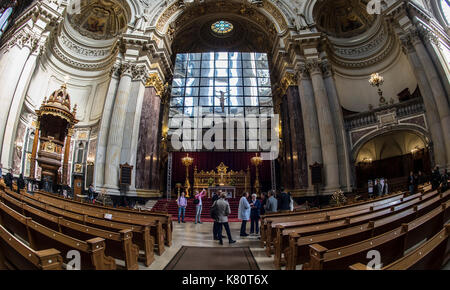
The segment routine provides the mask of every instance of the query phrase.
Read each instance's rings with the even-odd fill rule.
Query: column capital
[[[168,86],[168,83],[164,84],[160,77],[158,73],[154,72],[153,72],[149,74],[145,84],[146,87],[151,87],[155,88],[156,92],[157,95],[162,98],[164,96]]]
[[[307,70],[311,76],[318,74],[322,75],[321,61],[318,59],[313,59],[311,60],[307,60],[305,64]]]
[[[305,63],[303,63],[299,65],[298,70],[297,77],[299,81],[306,80],[310,79],[309,73]]]
[[[324,77],[330,77],[334,75],[334,69],[331,63],[327,60],[323,60],[320,65],[321,65],[322,72]]]
[[[135,73],[136,68],[136,64],[128,62],[124,62],[126,63],[122,63],[120,67],[119,72],[121,78],[125,76],[132,78],[134,73]]]

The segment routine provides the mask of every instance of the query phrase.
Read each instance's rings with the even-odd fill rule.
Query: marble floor
[[[273,257],[267,257],[262,247],[260,247],[260,242],[257,236],[240,237],[239,235],[241,223],[236,222],[230,223],[230,227],[233,239],[237,241],[235,244],[229,245],[226,237],[224,240],[224,246],[219,246],[218,241],[214,241],[212,235],[212,229],[213,223],[204,222],[203,224],[195,224],[191,222],[178,224],[177,222],[174,222],[173,235],[173,243],[171,247],[166,247],[164,253],[160,256],[155,255],[155,260],[148,268],[140,264],[140,269],[145,270],[162,270],[179,250],[183,246],[219,247],[236,247],[249,246],[261,270],[274,270]],[[247,233],[249,233],[250,224],[247,224]],[[225,230],[222,231],[225,235]]]

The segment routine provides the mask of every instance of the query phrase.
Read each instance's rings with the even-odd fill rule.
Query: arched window
[[[447,25],[450,25],[450,0],[440,0],[440,3],[442,14]]]
[[[6,29],[9,23],[9,19],[13,11],[13,9],[12,7],[8,7],[2,14],[1,12],[0,21],[0,38]]]

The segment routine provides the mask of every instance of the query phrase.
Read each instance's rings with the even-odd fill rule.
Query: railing
[[[346,130],[351,130],[355,128],[363,127],[371,125],[378,123],[377,113],[394,110],[396,111],[397,118],[401,118],[419,113],[424,112],[424,107],[423,102],[421,98],[415,98],[407,101],[385,106],[377,108],[373,110],[365,112],[349,115],[344,118],[345,126]]]

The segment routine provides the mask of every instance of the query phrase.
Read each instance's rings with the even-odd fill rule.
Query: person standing
[[[273,213],[277,212],[278,208],[278,204],[277,200],[274,196],[274,192],[273,191],[269,191],[268,196],[269,197],[267,200],[265,208],[265,212],[268,213]]]
[[[441,192],[445,192],[448,188],[448,181],[449,177],[447,169],[445,169],[444,172],[441,177],[441,182],[440,186],[441,188]]]
[[[236,241],[232,239],[230,228],[228,222],[228,217],[231,212],[230,207],[228,201],[226,201],[226,193],[222,193],[220,197],[220,199],[215,202],[217,209],[217,218],[219,225],[219,233],[223,233],[222,232],[222,228],[225,227],[229,242],[229,244],[232,244],[236,242]],[[222,236],[221,234],[218,235],[220,245],[223,245],[223,241]]]
[[[25,188],[25,181],[23,177],[23,174],[20,174],[18,179],[17,182],[17,191],[20,195],[20,191]]]
[[[245,192],[242,196],[239,203],[238,213],[238,217],[241,221],[242,220],[240,232],[240,236],[243,237],[249,236],[246,232],[246,224],[247,222],[250,218],[250,209],[251,211],[250,205],[248,201],[248,196],[249,196],[248,192]]]
[[[291,201],[289,196],[286,192],[282,192],[280,196],[279,202],[280,202],[279,210],[282,212],[286,212],[290,211],[290,201]]]
[[[88,197],[90,202],[93,203],[95,192],[94,188],[92,184],[90,184],[88,190]]]
[[[256,194],[252,194],[252,199],[250,203],[251,209],[250,216],[251,224],[250,231],[250,235],[256,234],[257,236],[259,233],[259,224],[260,214],[261,204],[260,200],[257,199],[257,195]]]
[[[204,188],[199,194],[197,190],[197,192],[195,196],[195,200],[197,200],[193,202],[196,204],[196,211],[195,224],[200,223],[198,224],[202,224],[201,220],[202,206],[202,198],[206,195],[206,191]]]
[[[441,177],[440,173],[439,168],[437,165],[432,173],[431,183],[432,185],[432,190],[436,190],[439,186],[440,185]]]
[[[416,183],[414,176],[413,171],[411,171],[409,176],[408,177],[408,188],[411,195],[414,194],[415,183]]]
[[[288,194],[290,201],[289,208],[290,212],[293,212],[294,210],[294,201],[291,195],[291,192],[288,192]]]
[[[185,212],[187,205],[187,200],[185,196],[185,192],[182,192],[182,195],[177,199],[178,211],[178,223],[180,223],[180,216],[181,218],[181,222],[184,223],[186,222],[184,220],[185,216]]]
[[[423,185],[425,182],[425,178],[422,172],[423,171],[419,171],[418,173],[417,184],[419,185]]]
[[[219,226],[220,226],[216,215],[213,217],[212,217],[214,221],[213,226],[213,239],[215,240],[219,240],[219,236],[218,238],[219,232]],[[222,192],[220,189],[218,193],[215,193],[214,191],[212,198],[212,210],[213,212],[213,209],[216,214],[216,209],[214,208],[216,205],[216,201],[219,200],[222,193]],[[222,235],[221,231],[220,234],[221,235]]]
[[[265,206],[267,202],[267,195],[266,193],[262,193],[261,196],[261,200],[260,215],[264,215],[265,213]]]

